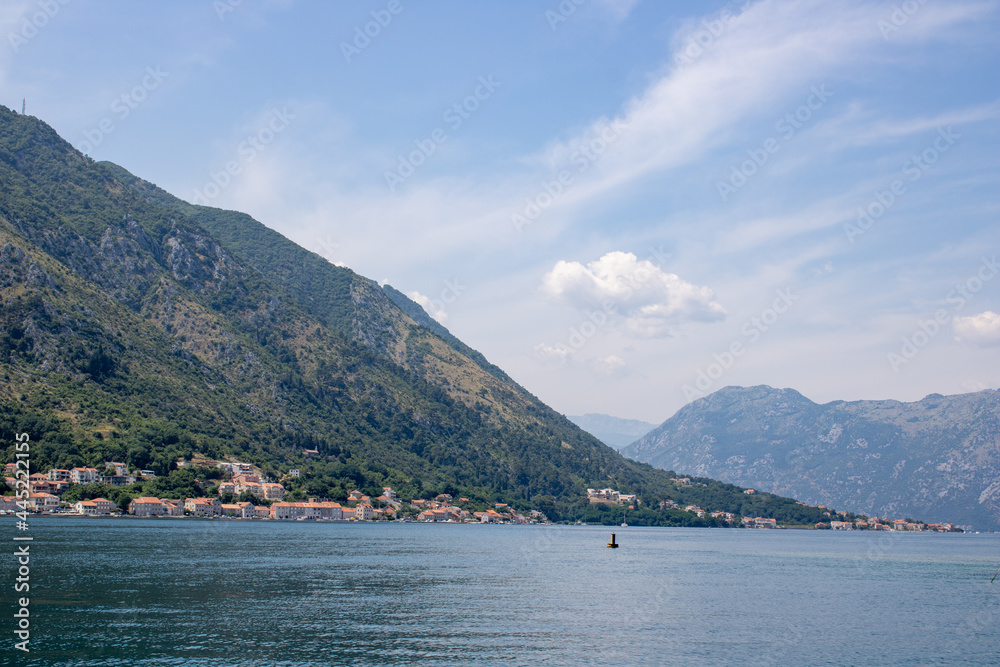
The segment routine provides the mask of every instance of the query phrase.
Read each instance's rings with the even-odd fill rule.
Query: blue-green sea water
[[[114,666],[210,665],[214,666],[401,665],[1000,665],[1000,581],[989,583],[1000,562],[1000,536],[703,529],[615,528],[620,549],[605,548],[612,529],[592,527],[496,526],[180,520],[37,518],[31,520],[31,654],[13,650],[13,547],[8,547],[4,607],[9,609],[0,656],[4,664]],[[3,517],[5,543],[12,545],[13,519]]]

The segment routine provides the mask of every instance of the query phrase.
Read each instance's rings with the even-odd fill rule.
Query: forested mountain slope
[[[443,492],[543,509],[556,518],[573,518],[588,510],[585,488],[608,486],[642,495],[648,508],[675,491],[668,474],[625,459],[543,404],[480,355],[428,318],[405,296],[305,250],[244,214],[188,205],[115,165],[95,162],[77,152],[42,121],[0,107],[0,407],[0,436],[10,455],[14,431],[31,433],[35,470],[122,460],[169,477],[180,457],[241,458],[276,474],[292,465],[306,471],[295,494],[343,497],[348,488],[393,485],[403,494],[420,495]],[[802,508],[783,498],[774,502],[799,516]]]

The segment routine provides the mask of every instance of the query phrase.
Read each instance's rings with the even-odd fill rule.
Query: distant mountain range
[[[597,438],[607,445],[619,450],[635,441],[656,427],[655,424],[633,419],[624,419],[600,413],[589,413],[581,416],[568,416],[567,418],[581,428]]]
[[[919,401],[907,403],[891,400],[839,401],[818,405],[793,389],[727,387],[687,405],[660,426],[621,451],[625,456],[680,473],[702,475],[799,499],[810,504],[822,504],[865,514],[971,525],[978,530],[1000,530],[1000,392],[992,390],[949,396],[932,394]]]

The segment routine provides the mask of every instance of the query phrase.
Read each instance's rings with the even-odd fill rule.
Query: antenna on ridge
[[[25,113],[25,98],[23,98],[22,101],[22,108],[21,115],[24,115]]]

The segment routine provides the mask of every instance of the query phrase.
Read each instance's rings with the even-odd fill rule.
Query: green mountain
[[[766,514],[787,522],[811,523],[820,519],[819,512],[779,497],[746,497],[735,487],[705,480],[703,486],[679,490],[665,473],[624,458],[549,408],[433,320],[402,294],[308,252],[244,214],[187,204],[111,163],[96,163],[79,153],[41,121],[0,107],[0,402],[0,438],[11,461],[15,432],[30,433],[33,470],[117,461],[158,472],[159,478],[127,490],[131,494],[183,495],[193,493],[211,470],[177,466],[178,461],[237,459],[259,465],[271,477],[297,467],[304,475],[289,483],[292,498],[311,496],[343,498],[352,487],[375,493],[390,484],[404,496],[427,497],[442,492],[543,511],[553,519],[615,521],[617,512],[587,503],[586,487],[610,487],[639,495],[643,506],[628,518],[633,523],[706,525],[689,514],[651,509],[667,498],[727,511]]]
[[[1000,530],[1000,392],[992,390],[954,396],[930,395],[919,401],[907,403],[892,400],[836,401],[819,406],[794,390],[760,386],[725,388],[685,406],[663,424],[622,451],[626,456],[664,468],[711,477],[860,513],[897,518],[908,516],[930,521],[971,525],[980,530]]]

